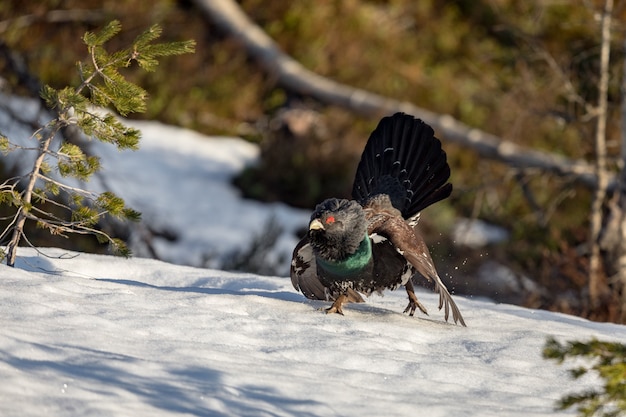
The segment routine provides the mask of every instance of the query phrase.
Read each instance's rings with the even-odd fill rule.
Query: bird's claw
[[[410,299],[408,304],[403,313],[409,313],[409,316],[414,316],[414,314],[417,308],[419,308],[424,314],[428,315],[428,313],[426,309],[417,299],[413,300]]]
[[[334,305],[326,309],[325,310],[326,314],[330,314],[335,313],[342,315],[344,315],[343,311],[341,307],[342,306],[336,306]]]
[[[325,310],[327,314],[338,313],[336,314],[344,315],[342,308],[343,304],[348,300],[348,297],[344,294],[340,294],[329,308]]]
[[[413,316],[417,306],[414,303],[410,302],[409,303],[403,312],[404,313],[405,313],[409,312],[409,316]]]
[[[409,312],[409,316],[414,316],[415,311],[418,307],[426,316],[428,313],[426,307],[420,302],[415,294],[413,285],[410,279],[405,285],[409,301],[409,302],[403,313]]]

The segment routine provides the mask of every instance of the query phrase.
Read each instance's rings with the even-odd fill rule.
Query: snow
[[[400,313],[407,301],[401,290],[346,308],[346,315],[327,315],[319,310],[325,303],[307,301],[292,288],[289,278],[260,276],[176,265],[142,258],[125,259],[44,249],[45,253],[65,259],[52,259],[38,255],[33,249],[22,249],[16,269],[0,265],[0,376],[0,416],[182,416],[536,416],[553,415],[554,402],[564,394],[594,386],[592,377],[573,384],[568,376],[567,367],[543,360],[540,353],[548,335],[564,340],[596,338],[626,342],[626,326],[594,323],[575,317],[459,297],[455,297],[469,325],[465,328],[445,323],[436,308],[437,296],[426,292],[417,294],[431,310],[431,316],[411,317]]]
[[[142,148],[136,152],[120,152],[107,145],[93,144],[103,163],[105,175],[94,187],[108,186],[144,214],[144,225],[176,231],[177,241],[157,240],[155,247],[162,258],[177,264],[137,257],[130,259],[63,251],[55,248],[41,249],[45,256],[30,248],[20,248],[16,269],[0,265],[0,416],[310,416],[529,416],[574,415],[573,411],[556,413],[553,405],[562,396],[600,385],[592,375],[572,382],[565,367],[542,359],[541,352],[548,335],[564,340],[596,338],[626,342],[626,327],[455,295],[468,328],[445,323],[434,293],[417,293],[431,315],[411,317],[401,314],[407,302],[404,291],[388,292],[385,297],[372,296],[365,304],[347,306],[345,316],[323,314],[325,303],[309,301],[294,290],[286,273],[277,277],[225,272],[201,267],[208,252],[218,267],[221,254],[242,246],[262,230],[267,219],[274,216],[285,229],[273,258],[278,261],[295,246],[294,228],[307,224],[308,213],[277,204],[268,205],[243,199],[228,183],[232,175],[257,157],[257,148],[238,139],[208,138],[191,131],[151,122],[129,122],[143,130]]]
[[[228,254],[245,246],[253,236],[262,233],[271,218],[277,219],[284,230],[277,244],[276,252],[268,262],[277,263],[282,259],[284,267],[281,272],[287,275],[290,255],[296,243],[295,229],[307,224],[310,213],[290,208],[282,204],[267,204],[245,199],[229,184],[231,177],[258,158],[258,147],[238,138],[207,137],[196,132],[155,122],[125,121],[125,123],[142,131],[141,149],[134,152],[118,152],[111,144],[92,143],[93,150],[102,158],[105,174],[106,187],[122,197],[128,205],[142,212],[143,222],[153,229],[174,231],[178,239],[172,241],[156,237],[152,242],[160,259],[179,264],[220,268]],[[132,250],[140,256],[148,256],[142,241],[135,239]]]

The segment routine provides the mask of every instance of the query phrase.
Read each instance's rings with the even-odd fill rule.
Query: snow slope
[[[294,291],[288,278],[255,276],[181,266],[145,259],[124,259],[46,249],[45,253],[67,259],[51,259],[40,256],[32,249],[23,249],[16,269],[0,265],[0,416],[417,416],[552,416],[554,401],[565,394],[595,385],[592,378],[572,383],[564,367],[541,359],[541,348],[550,334],[562,340],[596,338],[626,342],[626,326],[594,323],[575,317],[456,297],[468,324],[467,328],[446,324],[436,307],[437,297],[429,292],[419,294],[432,316],[409,317],[400,313],[407,303],[402,291],[368,299],[368,303],[347,307],[346,316],[326,315],[318,309],[326,304],[308,301]]]

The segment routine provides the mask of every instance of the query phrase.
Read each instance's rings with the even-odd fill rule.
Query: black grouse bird
[[[432,128],[422,121],[404,113],[397,113],[392,116],[383,118],[368,140],[357,169],[352,192],[353,200],[330,198],[318,205],[312,215],[307,235],[299,242],[294,250],[291,266],[291,279],[294,287],[310,299],[334,301],[327,313],[343,313],[343,303],[364,301],[360,294],[382,293],[384,289],[395,289],[404,284],[410,302],[404,311],[412,316],[417,308],[427,315],[426,309],[415,296],[412,278],[419,275],[434,283],[435,291],[439,293],[439,309],[444,307],[446,321],[451,309],[454,322],[466,326],[463,317],[437,272],[424,240],[413,228],[419,219],[420,210],[449,196],[453,186],[448,182],[450,171],[446,155]]]

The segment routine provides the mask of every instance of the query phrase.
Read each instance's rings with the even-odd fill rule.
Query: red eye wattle
[[[335,220],[334,216],[330,216],[326,218],[325,223],[327,224],[331,224],[335,222]]]

